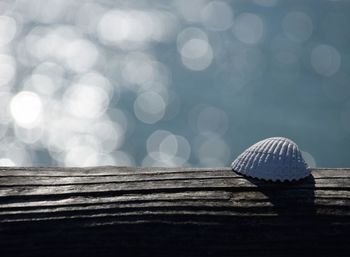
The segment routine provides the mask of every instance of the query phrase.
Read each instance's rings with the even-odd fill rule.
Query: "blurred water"
[[[158,166],[226,166],[243,150],[257,141],[270,136],[285,136],[295,141],[303,151],[309,165],[321,167],[342,167],[350,165],[350,1],[342,0],[260,0],[214,1],[204,0],[142,1],[22,0],[14,1],[0,1],[0,165],[31,166],[42,165],[77,166],[117,165]]]

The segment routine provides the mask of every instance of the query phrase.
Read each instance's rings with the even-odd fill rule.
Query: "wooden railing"
[[[233,172],[230,168],[206,169],[180,168],[149,168],[97,167],[95,168],[0,168],[0,256],[164,256],[217,256],[350,256],[350,169],[314,169],[311,176],[298,182],[286,183],[275,183],[246,178]]]

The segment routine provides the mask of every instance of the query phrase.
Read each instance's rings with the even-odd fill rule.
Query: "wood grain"
[[[284,183],[274,183],[242,177],[228,168],[208,169],[182,168],[138,168],[116,167],[68,168],[44,167],[40,168],[0,168],[0,256],[175,256],[307,256],[346,256],[350,255],[350,169],[314,169],[311,176],[298,182]]]

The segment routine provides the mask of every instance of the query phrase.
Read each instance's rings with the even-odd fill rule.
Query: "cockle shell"
[[[310,172],[305,161],[304,160],[298,147],[292,140],[281,137],[273,137],[258,142],[247,149],[232,162],[231,166],[233,170],[243,175],[260,179],[276,181],[288,181],[297,180],[309,176]]]

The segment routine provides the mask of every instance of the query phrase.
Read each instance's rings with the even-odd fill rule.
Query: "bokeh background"
[[[262,0],[220,1],[198,0],[147,1],[83,0],[10,0],[0,2],[0,166],[85,166],[108,165],[157,166],[226,166],[247,147],[259,140],[273,136],[287,136],[298,144],[310,166],[327,167],[350,167],[350,0]]]

